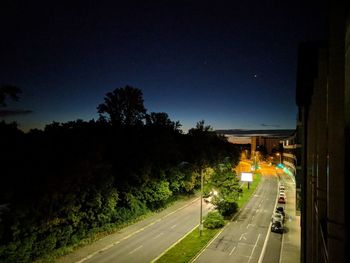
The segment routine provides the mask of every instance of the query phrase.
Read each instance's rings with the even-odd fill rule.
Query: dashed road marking
[[[246,240],[246,235],[245,237],[246,233],[244,233],[240,236],[239,241],[243,240],[242,239]]]
[[[254,227],[256,225],[252,224],[248,224],[246,228],[248,229],[250,227]]]
[[[256,241],[251,253],[249,257],[248,263],[251,261],[253,254],[258,242],[261,235],[262,234],[259,234]]]
[[[140,245],[140,246],[136,248],[127,254],[129,254],[129,255],[135,252],[143,247],[143,245]]]
[[[235,251],[236,247],[237,246],[233,247],[233,248],[229,254],[231,257],[231,254]]]
[[[103,248],[96,251],[77,261],[74,263],[81,263],[108,249],[121,242],[133,236],[138,233],[155,224],[163,220],[173,214],[191,205],[200,199],[201,198],[195,198],[195,199],[184,205],[167,214],[156,220],[141,228],[122,238],[118,241],[106,246]]]
[[[153,239],[157,239],[158,238],[164,234],[162,231],[161,233],[154,237]]]

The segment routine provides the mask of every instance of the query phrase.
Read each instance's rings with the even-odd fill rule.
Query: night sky
[[[1,1],[0,84],[11,84],[19,86],[23,91],[19,102],[9,103],[7,110],[18,110],[16,115],[1,116],[7,121],[17,121],[21,129],[40,128],[53,121],[62,122],[79,119],[89,120],[98,118],[96,107],[103,102],[104,94],[119,87],[129,85],[142,89],[144,96],[144,103],[149,112],[167,112],[172,120],[179,120],[185,131],[194,126],[197,121],[203,119],[215,129],[257,129],[294,128],[296,123],[295,84],[298,43],[302,41],[325,39],[327,30],[325,5],[306,5],[301,1],[267,0],[245,1],[141,1],[137,2],[127,1],[40,1]]]

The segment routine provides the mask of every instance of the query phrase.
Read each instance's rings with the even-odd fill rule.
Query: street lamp
[[[279,161],[280,165],[282,163],[281,160],[281,154],[280,153],[276,153],[277,156],[279,156],[280,163]]]
[[[200,200],[200,217],[199,232],[200,236],[202,236],[203,224],[202,216],[203,212],[202,213],[203,207],[203,180],[204,182],[203,175],[203,170],[201,167],[200,169],[201,183]],[[189,164],[189,163],[184,161],[180,163],[179,166],[182,167]]]

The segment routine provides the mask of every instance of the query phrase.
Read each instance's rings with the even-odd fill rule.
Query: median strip
[[[182,238],[179,240],[151,262],[161,263],[172,262],[179,263],[192,262],[196,260],[201,254],[221,233],[225,227],[220,229],[211,229],[203,228],[202,235],[203,236],[199,236],[198,224],[196,227],[189,232]],[[237,202],[239,210],[237,211],[232,220],[233,221],[239,214],[241,210],[255,192],[255,190],[260,182],[261,176],[260,174],[256,174],[255,181],[251,184],[250,189],[244,189],[243,193],[241,197]],[[228,225],[230,222],[228,220]]]

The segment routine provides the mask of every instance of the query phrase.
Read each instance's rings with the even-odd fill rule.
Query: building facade
[[[280,141],[281,143],[282,138],[278,137],[266,136],[252,136],[251,139],[251,146],[252,156],[254,156],[256,150],[257,152],[260,145],[261,146],[265,147],[267,154],[271,154],[274,148],[275,149],[279,149]]]
[[[295,201],[296,206],[295,208],[297,215],[300,215],[301,207],[301,150],[301,144],[299,136],[300,132],[297,131],[301,128],[298,121],[297,130],[293,135],[286,139],[282,141],[283,145],[283,164],[288,171],[291,176],[292,176],[295,183],[295,187],[296,193],[295,192],[296,199],[296,203]]]
[[[346,189],[350,179],[346,174],[346,165],[349,160],[350,99],[350,28],[349,1],[329,1],[330,8],[329,23],[329,40],[324,43],[303,43],[299,49],[297,77],[297,94],[296,99],[299,111],[298,118],[301,126],[298,135],[302,146],[300,154],[301,196],[302,203],[301,208],[301,262],[350,262],[350,255],[347,251],[349,244],[349,206],[345,201]]]

